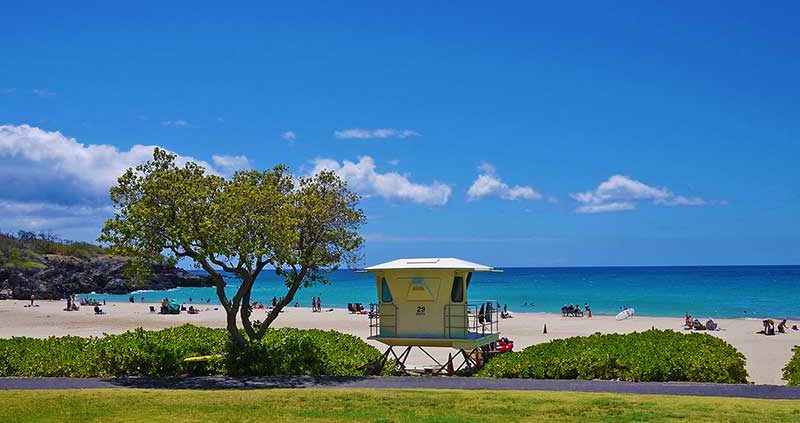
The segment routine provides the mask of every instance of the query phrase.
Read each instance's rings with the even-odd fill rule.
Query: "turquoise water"
[[[517,312],[541,312],[560,313],[560,307],[566,303],[584,304],[589,303],[595,314],[616,314],[623,305],[635,308],[637,314],[653,316],[682,316],[686,312],[699,317],[733,318],[742,317],[775,317],[800,318],[800,266],[710,266],[706,267],[619,267],[567,268],[505,268],[502,273],[475,273],[469,290],[469,300],[488,299],[496,300]],[[295,299],[304,307],[310,307],[311,296],[321,296],[323,307],[345,307],[347,303],[358,302],[366,304],[377,301],[372,275],[339,270],[330,275],[331,284],[301,289]],[[204,302],[209,298],[212,304],[217,303],[214,288],[180,288],[168,291],[139,292],[135,294],[138,303],[143,296],[146,302],[159,302],[164,296],[183,302]],[[281,282],[274,274],[265,272],[254,286],[253,299],[268,303],[274,295],[279,297],[286,291]],[[128,295],[94,295],[93,297],[110,301],[128,301]],[[239,282],[231,277],[228,289],[229,295],[233,295]]]

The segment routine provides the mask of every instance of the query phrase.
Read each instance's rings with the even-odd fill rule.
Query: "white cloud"
[[[634,204],[630,202],[612,202],[610,203],[597,204],[591,205],[586,205],[580,206],[575,210],[580,213],[597,213],[619,211],[630,210],[635,208]]]
[[[212,161],[224,174],[232,174],[238,170],[245,170],[253,168],[250,161],[246,156],[240,155],[235,156],[227,155],[212,155]]]
[[[188,122],[185,120],[180,119],[176,120],[169,120],[163,121],[160,123],[164,126],[170,126],[183,127],[188,126]]]
[[[402,130],[390,128],[369,129],[355,128],[340,130],[334,131],[334,137],[341,139],[372,139],[376,138],[380,139],[391,138],[399,138],[401,139],[421,136],[422,134],[418,131],[407,129],[402,129]]]
[[[113,209],[109,206],[66,205],[43,202],[21,202],[4,200],[0,199],[0,227],[4,230],[55,231],[62,232],[66,229],[74,232],[77,229],[91,227],[95,230],[103,220],[111,215]]]
[[[102,220],[101,215],[108,217],[109,189],[124,171],[150,159],[155,146],[135,145],[125,152],[111,145],[83,144],[58,132],[47,131],[26,125],[0,125],[0,209],[1,223],[7,231],[15,221],[17,227],[35,228],[39,227],[52,228],[58,223],[87,221],[97,217],[97,226]],[[218,169],[205,162],[186,156],[178,156],[177,163],[193,161],[203,166],[211,173],[222,174],[247,162],[244,156],[215,156],[213,160]]]
[[[281,136],[283,140],[292,141],[296,139],[296,133],[293,131],[290,130],[283,132]]]
[[[582,204],[575,210],[580,213],[595,213],[628,210],[634,209],[637,202],[650,202],[655,205],[672,206],[695,206],[708,204],[707,200],[697,197],[686,197],[675,194],[665,188],[659,188],[647,185],[641,182],[622,175],[613,175],[607,180],[603,182],[594,190],[572,194],[573,198]]]
[[[490,164],[485,162],[478,166],[481,173],[467,191],[468,200],[474,200],[486,197],[494,196],[506,200],[516,200],[520,199],[535,200],[541,199],[542,195],[530,186],[524,186],[516,185],[512,187],[502,181],[496,173],[496,169]]]
[[[394,172],[381,173],[377,172],[374,160],[368,156],[362,156],[358,162],[344,161],[340,163],[336,160],[320,158],[313,160],[314,167],[310,174],[315,174],[323,170],[330,170],[335,172],[350,185],[353,190],[365,196],[378,196],[388,200],[408,201],[425,205],[440,206],[447,203],[452,191],[448,185],[435,181],[428,185],[411,182],[407,176]]]
[[[42,89],[35,88],[31,90],[31,93],[37,96],[44,97],[49,97],[54,96],[57,94],[54,92]]]

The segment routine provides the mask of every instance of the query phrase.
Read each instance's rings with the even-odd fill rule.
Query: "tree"
[[[159,260],[165,256],[172,261],[188,258],[209,274],[216,288],[217,295],[227,317],[227,329],[235,345],[244,347],[247,341],[260,340],[283,308],[292,302],[298,290],[316,283],[328,283],[326,274],[342,265],[354,265],[359,259],[358,252],[363,242],[357,231],[365,220],[364,212],[357,208],[359,199],[334,172],[322,172],[310,177],[294,178],[282,164],[268,171],[239,171],[230,179],[207,173],[203,167],[189,161],[179,167],[174,154],[155,148],[152,160],[127,170],[110,190],[115,216],[107,221],[98,240],[109,245],[113,253],[130,256],[143,261]],[[252,321],[250,304],[252,288],[261,272],[270,267],[284,280],[287,292],[262,321]],[[228,298],[224,271],[240,278],[241,284],[235,294]],[[247,338],[238,330],[237,315]]]

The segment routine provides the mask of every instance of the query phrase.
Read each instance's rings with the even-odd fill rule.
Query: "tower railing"
[[[449,304],[444,307],[444,336],[448,338],[468,338],[474,336],[483,336],[499,332],[499,328],[500,312],[496,301],[490,300],[484,300],[480,301],[472,301],[460,304]]]
[[[447,338],[462,339],[485,336],[499,332],[500,311],[496,301],[488,300],[484,301],[472,301],[465,303],[444,305],[443,337]],[[397,306],[390,304],[370,304],[370,309],[368,314],[369,320],[370,336],[376,336],[393,337],[397,336]]]
[[[370,304],[369,318],[370,336],[397,336],[397,306],[390,304]]]

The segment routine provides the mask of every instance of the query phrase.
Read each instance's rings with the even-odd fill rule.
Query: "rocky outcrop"
[[[111,256],[99,256],[89,259],[55,255],[44,256],[44,269],[20,269],[0,267],[0,299],[29,299],[32,294],[41,299],[61,299],[70,294],[75,294],[95,292],[99,293],[124,294],[140,289],[163,290],[179,287],[195,287],[213,285],[208,277],[196,275],[179,268],[154,264],[150,275],[143,277],[141,281],[134,281],[127,277],[124,271],[125,259]]]

